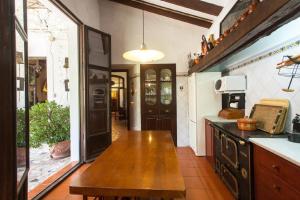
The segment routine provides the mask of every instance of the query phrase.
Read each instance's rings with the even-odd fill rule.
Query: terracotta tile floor
[[[234,198],[232,196],[224,185],[219,178],[214,172],[212,168],[208,162],[205,157],[195,157],[191,149],[187,147],[177,147],[177,153],[180,166],[185,181],[186,187],[186,200],[231,200]],[[76,195],[70,195],[68,187],[71,180],[78,175],[84,171],[90,164],[85,164],[78,170],[68,178],[61,184],[51,192],[43,199],[50,200],[81,200],[83,197]],[[93,197],[89,199],[94,199]]]

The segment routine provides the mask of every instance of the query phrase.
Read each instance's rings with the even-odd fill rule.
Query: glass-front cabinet
[[[141,65],[141,99],[142,121],[142,130],[171,130],[172,134],[175,143],[176,145],[176,65],[172,64],[153,64],[149,65]]]

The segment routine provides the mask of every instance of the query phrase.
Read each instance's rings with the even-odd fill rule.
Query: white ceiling
[[[208,19],[213,21],[218,17],[213,15],[212,15],[194,10],[180,6],[178,6],[174,4],[169,3],[159,0],[142,0],[146,2],[147,2],[160,6],[171,9],[181,12],[185,13],[199,17]],[[224,7],[228,1],[229,0],[204,0],[204,1],[209,3],[216,4],[216,5]],[[188,1],[190,0],[185,0]],[[202,0],[198,0],[200,1]]]

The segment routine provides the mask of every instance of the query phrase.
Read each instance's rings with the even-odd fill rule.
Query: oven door
[[[224,159],[234,168],[237,169],[239,168],[238,153],[238,147],[237,142],[224,134],[222,134],[221,137],[221,154]]]
[[[232,172],[231,174],[231,172],[225,165],[221,164],[221,176],[222,180],[230,191],[234,196],[237,200],[239,196],[239,188],[237,176],[236,178]]]

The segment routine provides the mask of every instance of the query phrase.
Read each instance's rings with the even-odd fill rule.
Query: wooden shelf
[[[232,32],[217,46],[213,49],[204,57],[200,60],[200,64],[195,65],[189,69],[189,74],[203,71],[224,60],[229,57],[229,56],[242,50],[254,43],[259,39],[263,37],[268,35],[281,26],[287,23],[300,16],[300,0],[277,0],[275,1],[265,0],[258,4],[256,10],[250,15],[242,22],[240,24],[238,28]]]

